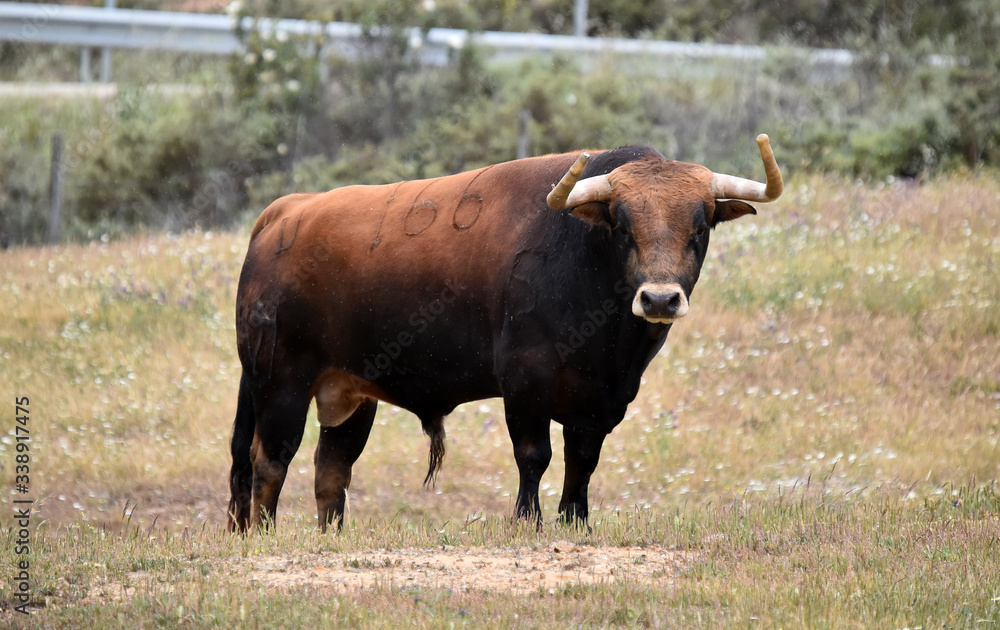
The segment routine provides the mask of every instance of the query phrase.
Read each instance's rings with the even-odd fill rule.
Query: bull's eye
[[[708,227],[700,227],[696,229],[694,236],[699,240],[704,239],[708,232]]]

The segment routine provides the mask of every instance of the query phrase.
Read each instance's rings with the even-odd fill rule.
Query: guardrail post
[[[574,8],[574,35],[578,37],[582,37],[586,36],[586,28],[588,16],[588,10],[589,0],[576,0]]]
[[[80,83],[90,83],[90,48],[86,46],[82,46],[80,49]]]
[[[80,48],[80,83],[89,83],[91,74],[91,49],[85,46]]]
[[[109,47],[102,48],[101,57],[100,80],[103,83],[108,83],[111,81],[112,67],[112,49]],[[116,5],[116,0],[105,0],[105,9],[115,9]]]

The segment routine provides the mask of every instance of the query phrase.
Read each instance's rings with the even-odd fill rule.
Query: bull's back
[[[485,298],[496,295],[523,244],[552,217],[544,205],[544,196],[575,156],[564,155],[516,161],[440,178],[374,186],[350,186],[318,194],[292,194],[275,201],[262,214],[253,228],[248,260],[265,266],[265,274],[308,292],[331,286],[353,285],[351,290],[362,295],[404,291],[406,296],[428,288],[433,292],[461,282]]]

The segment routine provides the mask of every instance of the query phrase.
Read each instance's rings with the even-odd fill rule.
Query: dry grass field
[[[427,443],[415,416],[382,405],[369,445],[355,469],[348,519],[341,535],[316,532],[311,459],[319,427],[312,419],[281,498],[277,533],[242,538],[224,534],[230,432],[239,375],[232,310],[247,232],[138,236],[122,242],[0,251],[0,381],[4,405],[0,420],[0,624],[6,627],[467,627],[626,626],[661,627],[998,627],[1000,613],[1000,176],[987,172],[873,186],[832,178],[793,178],[781,200],[716,231],[690,313],[672,332],[623,424],[608,438],[591,487],[591,532],[560,526],[554,520],[562,480],[561,432],[553,425],[554,462],[542,483],[543,529],[510,521],[517,479],[500,400],[467,403],[447,419],[448,453],[435,490],[422,489]],[[19,554],[14,500],[33,498],[29,554]],[[16,613],[17,562],[30,559],[31,616]],[[28,493],[16,493],[18,443],[31,446]],[[15,398],[28,397],[30,442],[18,442]]]

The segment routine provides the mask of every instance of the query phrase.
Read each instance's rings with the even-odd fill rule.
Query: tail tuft
[[[421,418],[422,427],[424,432],[430,437],[429,464],[428,472],[424,481],[424,486],[427,487],[433,486],[442,463],[445,453],[445,440],[444,417],[440,416],[429,420]]]

